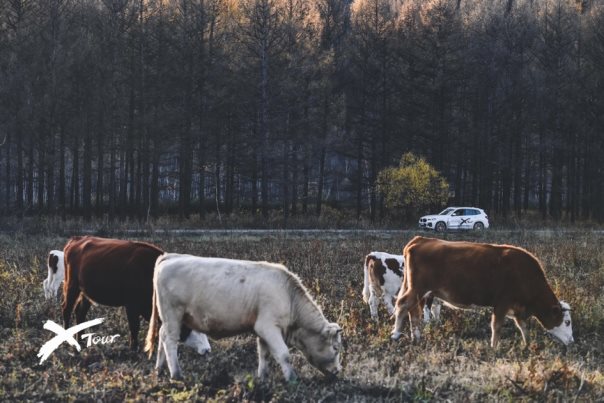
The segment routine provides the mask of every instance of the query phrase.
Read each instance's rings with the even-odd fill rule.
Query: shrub
[[[390,209],[402,210],[407,217],[414,215],[419,211],[434,207],[439,207],[447,203],[449,185],[443,176],[423,158],[409,152],[402,156],[398,167],[389,167],[379,173],[377,181],[377,188],[384,196],[386,207]]]

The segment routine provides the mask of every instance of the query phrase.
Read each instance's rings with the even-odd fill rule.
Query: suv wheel
[[[484,224],[481,222],[476,222],[473,227],[474,230],[476,231],[480,231],[484,230]]]
[[[446,230],[446,225],[443,221],[439,222],[435,225],[435,231],[438,232],[445,232]]]

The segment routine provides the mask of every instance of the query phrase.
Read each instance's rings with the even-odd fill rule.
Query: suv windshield
[[[444,210],[437,215],[447,215],[455,209],[449,208],[448,208]]]

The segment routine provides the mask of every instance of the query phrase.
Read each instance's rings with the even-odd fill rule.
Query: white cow
[[[63,251],[57,250],[51,250],[48,255],[47,262],[48,275],[47,276],[43,283],[44,294],[46,299],[50,299],[56,296],[65,276],[64,255]]]
[[[365,256],[364,263],[364,277],[363,300],[369,304],[372,319],[377,320],[378,316],[378,307],[381,299],[385,305],[390,315],[394,314],[393,300],[397,295],[401,286],[404,274],[404,259],[402,255],[395,255],[383,252],[374,251]],[[441,304],[438,300],[434,301],[432,297],[427,296],[423,308],[424,322],[429,322],[431,313],[435,320],[439,320]]]
[[[249,332],[256,333],[259,359],[258,376],[263,379],[269,370],[267,361],[269,352],[279,364],[286,379],[291,381],[297,377],[290,361],[289,346],[295,347],[301,351],[312,365],[328,376],[335,376],[340,370],[341,328],[335,323],[328,322],[297,276],[288,271],[284,266],[265,262],[256,262],[215,258],[205,258],[169,253],[159,257],[155,266],[153,311],[145,349],[151,358],[155,342],[159,335],[156,369],[159,371],[167,360],[171,378],[177,379],[182,377],[177,355],[177,343],[182,323],[213,338],[227,337]],[[158,318],[162,321],[160,328]]]

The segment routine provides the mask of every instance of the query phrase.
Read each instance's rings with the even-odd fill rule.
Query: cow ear
[[[335,336],[343,330],[340,327],[337,323],[330,323],[324,327],[322,334],[328,337],[333,337]]]
[[[560,305],[562,312],[566,312],[571,311],[571,308],[569,304],[563,301],[560,301]]]

